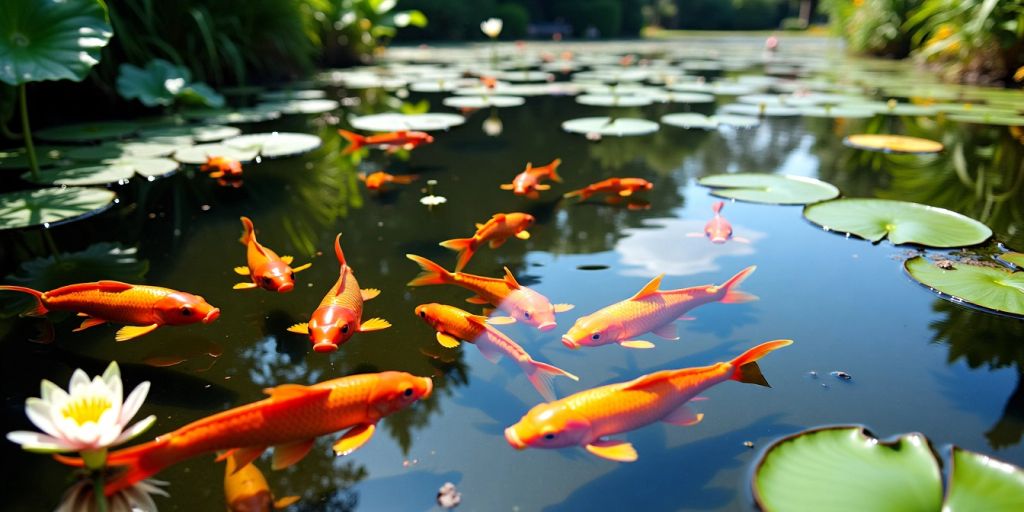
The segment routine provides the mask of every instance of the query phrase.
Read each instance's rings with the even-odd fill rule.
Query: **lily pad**
[[[1010,512],[1024,510],[1024,472],[1019,468],[980,454],[954,447],[952,451],[952,459],[949,471],[948,490],[943,512],[960,512],[977,510]]]
[[[301,133],[271,132],[272,133],[249,134],[235,137],[222,141],[225,146],[243,150],[248,149],[256,149],[263,158],[277,158],[298,155],[314,150],[322,144],[320,137],[314,135]]]
[[[965,262],[953,262],[946,268],[941,268],[925,257],[919,256],[904,262],[904,268],[911,277],[922,284],[951,298],[987,309],[1003,313],[1024,317],[1024,272],[1012,272],[1001,267],[987,266]]]
[[[89,142],[123,138],[136,132],[138,128],[137,124],[128,122],[110,121],[56,126],[40,130],[32,134],[40,139],[56,142]]]
[[[222,157],[237,160],[243,163],[251,162],[259,156],[259,152],[258,148],[249,147],[243,148],[228,146],[222,143],[212,143],[210,144],[203,144],[179,149],[174,153],[173,158],[179,162],[187,164],[200,165],[206,163],[209,157]]]
[[[112,29],[107,20],[105,9],[101,3],[94,0],[4,0],[0,23],[0,81],[12,85],[48,80],[64,80],[81,81],[100,60],[101,50],[109,41],[112,35]]]
[[[653,99],[646,96],[599,94],[584,94],[576,97],[576,102],[584,105],[617,107],[637,107],[649,105],[653,103]]]
[[[1006,126],[1024,126],[1024,115],[1002,114],[978,113],[960,113],[947,116],[948,119],[958,122],[983,125]]]
[[[252,107],[234,110],[228,109],[197,109],[187,110],[183,112],[185,118],[195,120],[201,120],[208,123],[223,124],[253,123],[276,119],[281,117],[281,111],[275,108],[273,104],[265,104]]]
[[[877,113],[875,110],[841,106],[821,106],[815,105],[811,106],[800,107],[800,114],[805,117],[826,118],[867,119],[874,117]]]
[[[491,96],[455,96],[446,98],[441,102],[445,105],[454,108],[470,108],[475,109],[495,107],[500,108],[519,106],[525,104],[525,98],[514,96],[493,95]]]
[[[284,114],[319,114],[333,111],[339,108],[340,104],[338,101],[329,99],[299,99],[285,101],[262,103],[255,107],[265,110],[279,111]]]
[[[808,177],[757,173],[738,173],[706,176],[696,181],[700,185],[712,188],[712,194],[721,197],[756,203],[794,205],[808,204],[835,198],[839,196],[840,190],[829,183]]]
[[[125,157],[103,161],[101,165],[77,167],[65,167],[41,170],[38,174],[38,179],[33,178],[31,173],[22,174],[22,179],[42,184],[74,186],[106,185],[126,182],[133,176],[137,174],[150,179],[168,176],[175,173],[181,167],[178,162],[165,158],[144,158]]]
[[[142,158],[157,158],[169,156],[180,147],[180,145],[155,142],[140,141],[136,142],[110,142],[98,145],[74,147],[68,149],[63,153],[67,158],[78,161],[93,162],[111,159],[115,159],[127,156]]]
[[[306,90],[289,90],[271,91],[261,94],[260,98],[265,101],[282,101],[301,100],[322,99],[326,97],[326,92],[318,89],[310,89]]]
[[[458,114],[442,113],[409,114],[391,113],[384,113],[350,118],[349,122],[353,128],[366,131],[385,132],[406,130],[431,131],[446,130],[451,127],[463,124],[466,120]]]
[[[772,444],[758,462],[753,482],[754,501],[766,512],[797,510],[860,511],[939,511],[942,502],[943,493],[940,469],[926,438],[918,433],[904,435],[892,442],[881,442],[864,429],[856,427],[833,427],[813,430],[784,438]]]
[[[238,127],[215,125],[204,125],[202,126],[178,126],[164,127],[142,130],[139,135],[146,138],[162,139],[168,142],[174,141],[179,143],[183,142],[187,144],[214,142],[240,135],[241,131]]]
[[[999,254],[998,258],[1015,266],[1019,269],[1024,269],[1024,253],[1014,252],[1005,252],[1007,253]]]
[[[87,217],[107,209],[114,201],[116,196],[114,192],[104,189],[71,187],[69,188],[47,188],[34,190],[11,192],[0,194],[0,230],[13,229],[39,225],[57,225]]]
[[[30,169],[30,164],[29,159],[23,148],[9,151],[0,151],[0,170],[19,169]],[[35,148],[38,164],[42,167],[56,165],[66,158],[66,149],[61,147],[36,146]]]
[[[564,121],[561,126],[563,130],[574,133],[580,133],[588,135],[593,134],[604,136],[630,136],[643,135],[656,132],[659,128],[658,123],[643,119],[631,118],[588,117]]]
[[[993,233],[987,226],[975,220],[952,211],[916,203],[883,199],[839,199],[806,206],[804,212],[805,218],[827,229],[856,235],[873,242],[877,242],[886,237],[894,244],[914,243],[934,247],[960,247],[978,244],[988,239]]]
[[[125,100],[137,99],[146,106],[170,106],[177,102],[185,104],[202,105],[216,108],[224,105],[225,101],[224,97],[216,92],[205,83],[191,81],[191,72],[186,68],[158,58],[150,61],[142,68],[126,63],[121,64],[116,84],[118,92]]]
[[[749,116],[788,117],[801,115],[801,109],[797,107],[784,105],[776,103],[772,104],[766,103],[753,104],[741,103],[737,103],[722,106],[720,111],[725,113]]]
[[[876,134],[856,134],[843,138],[843,143],[852,148],[889,153],[914,154],[923,154],[934,153],[942,151],[944,146],[939,142],[921,138],[898,135]]]
[[[712,129],[722,126],[730,126],[736,128],[748,128],[756,126],[760,123],[760,119],[756,117],[724,114],[716,116],[707,116],[697,113],[677,113],[664,115],[660,121],[665,124],[686,129],[695,128]]]
[[[664,103],[698,104],[715,103],[715,97],[709,94],[686,92],[678,92],[667,90],[654,90],[646,89],[635,94],[648,97],[657,102]]]

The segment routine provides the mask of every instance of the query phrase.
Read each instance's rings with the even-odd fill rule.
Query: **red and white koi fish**
[[[730,239],[740,243],[749,243],[748,239],[741,237],[734,237],[731,223],[721,215],[721,211],[724,205],[723,201],[717,201],[713,206],[714,217],[705,225],[703,233],[688,233],[687,236],[692,237],[707,237],[712,243],[719,244],[724,244]]]
[[[352,153],[364,146],[381,146],[388,149],[397,148],[411,150],[421,145],[432,143],[435,139],[427,133],[419,131],[411,131],[405,130],[369,136],[365,136],[346,130],[341,129],[337,132],[350,143],[342,154],[348,154]]]
[[[234,271],[240,275],[247,275],[251,277],[251,282],[244,282],[235,284],[233,289],[246,289],[261,288],[282,293],[291,291],[294,287],[294,273],[310,268],[311,262],[291,269],[290,264],[294,261],[292,256],[279,256],[272,250],[263,246],[257,241],[253,224],[249,217],[240,217],[245,232],[239,242],[247,246],[247,266],[234,267]]]
[[[455,271],[460,272],[472,257],[476,250],[486,243],[494,250],[504,244],[511,236],[524,240],[529,239],[530,234],[527,230],[536,220],[531,214],[515,212],[512,213],[497,213],[485,224],[476,224],[477,230],[473,236],[469,238],[447,240],[439,244],[443,247],[459,252]]]
[[[532,163],[528,163],[526,169],[517,175],[511,183],[499,185],[502,190],[511,190],[517,195],[526,196],[532,199],[538,199],[539,195],[538,191],[550,190],[550,185],[540,183],[545,179],[549,179],[556,182],[562,182],[562,178],[557,173],[557,168],[560,164],[562,160],[556,158],[553,162],[541,167],[532,167]]]

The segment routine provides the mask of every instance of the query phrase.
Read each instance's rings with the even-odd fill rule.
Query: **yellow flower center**
[[[96,423],[105,411],[111,408],[111,404],[109,400],[104,397],[92,396],[79,398],[67,404],[61,412],[65,417],[73,420],[80,426],[90,422]]]

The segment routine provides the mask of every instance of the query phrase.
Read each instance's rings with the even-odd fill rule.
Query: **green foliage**
[[[503,3],[498,6],[496,13],[496,17],[503,20],[503,29],[500,37],[507,39],[520,39],[526,37],[529,20],[529,14],[526,8],[521,5],[514,3]]]
[[[922,4],[922,0],[827,0],[822,6],[830,15],[837,30],[846,38],[851,50],[863,53],[901,58],[907,56],[911,49],[912,34],[905,31],[904,26],[914,10]]]
[[[622,11],[620,3],[616,0],[593,0],[583,3],[572,0],[556,0],[551,7],[552,13],[555,17],[562,17],[572,25],[574,37],[583,37],[591,27],[597,30],[599,37],[616,37],[620,34]]]
[[[162,59],[153,59],[144,69],[130,64],[121,64],[117,83],[117,90],[122,97],[129,100],[137,99],[147,106],[170,106],[176,103],[207,106],[216,108],[224,105],[224,98],[204,83],[191,81],[191,74],[188,69],[174,65]]]
[[[400,0],[399,7],[405,9],[414,9],[423,12],[430,22],[427,27],[418,29],[412,28],[404,32],[401,37],[412,40],[477,40],[486,38],[480,31],[479,25],[481,21],[497,15],[497,3],[493,0],[481,0],[469,2],[461,0]]]
[[[678,28],[704,30],[748,30],[777,28],[786,12],[787,3],[776,0],[679,0],[676,21]]]
[[[81,81],[98,61],[101,50],[111,38],[111,30],[103,4],[95,0],[72,0],[59,2],[51,0],[5,0],[3,4],[3,14],[0,18],[0,81],[10,85],[19,85],[29,82],[49,80],[66,80]]]
[[[398,0],[309,0],[315,3],[321,14],[315,16],[323,45],[323,60],[329,65],[337,65],[369,60],[372,55],[393,39],[400,28],[411,27],[423,27],[427,25],[428,16],[418,10],[394,11]]]

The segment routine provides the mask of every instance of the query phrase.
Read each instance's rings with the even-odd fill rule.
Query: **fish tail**
[[[719,287],[725,290],[725,294],[719,302],[727,304],[742,303],[758,300],[758,296],[737,290],[738,285],[756,270],[756,266],[752,265],[740,271]]]
[[[42,292],[30,288],[10,285],[0,286],[0,291],[12,291],[26,293],[32,295],[35,299],[36,303],[34,307],[21,314],[24,316],[45,316],[48,312],[42,300]]]
[[[346,264],[346,260],[340,245],[340,241],[341,233],[337,233],[334,246],[337,259],[343,268]]]
[[[559,158],[554,159],[549,165],[551,169],[550,178],[554,181],[559,182],[563,181],[561,177],[557,172],[557,168],[561,163],[561,159]]]
[[[254,239],[254,226],[252,222],[248,217],[242,216],[240,219],[243,226],[244,232],[239,241],[244,245],[248,245],[250,241]]]
[[[108,456],[106,463],[108,467],[124,467],[125,469],[104,485],[104,494],[110,496],[160,472],[178,462],[181,458],[173,455],[165,448],[168,444],[170,437],[165,435],[165,438],[124,449],[111,452]],[[57,461],[73,467],[84,467],[84,462],[81,458],[53,455]]]
[[[724,206],[724,202],[722,201],[717,201],[713,206],[713,211],[715,214],[719,214]]]
[[[560,376],[564,376],[576,381],[580,380],[577,376],[559,368],[549,364],[540,362],[530,359],[521,365],[529,381],[547,401],[554,401],[556,398],[553,390],[552,381],[554,377]]]
[[[760,370],[756,361],[771,352],[778,349],[792,344],[793,340],[775,340],[762,343],[748,350],[739,356],[730,361],[730,364],[733,368],[732,380],[770,387]]]
[[[419,175],[413,174],[407,175],[397,175],[393,176],[393,181],[398,184],[409,184],[415,181],[419,178]]]
[[[348,147],[343,152],[343,154],[349,154],[354,152],[360,148],[365,144],[366,138],[363,136],[347,130],[339,129],[338,133],[350,143]]]
[[[563,195],[563,198],[579,197],[579,201],[583,201],[587,199],[590,195],[589,191],[585,188],[579,189],[568,192]]]
[[[475,236],[470,238],[452,239],[440,243],[441,246],[458,252],[458,257],[455,272],[460,272],[470,260],[475,252],[477,244]]]
[[[407,258],[419,264],[423,272],[407,284],[409,286],[420,286],[444,284],[451,280],[452,274],[438,264],[426,258],[412,254],[406,254]]]

